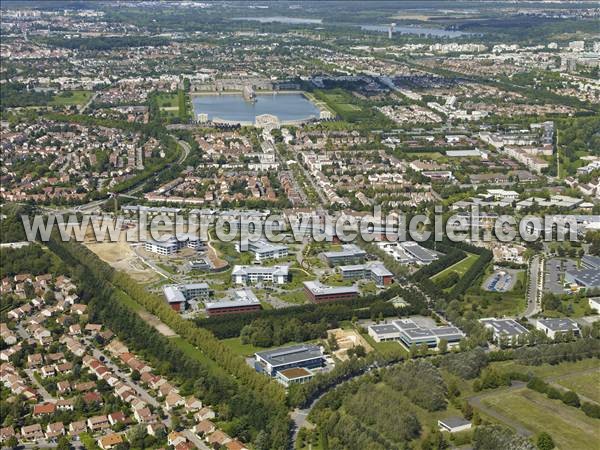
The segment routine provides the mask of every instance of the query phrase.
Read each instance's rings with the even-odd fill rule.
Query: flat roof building
[[[303,367],[294,368],[286,369],[276,372],[275,376],[277,381],[281,383],[287,387],[292,384],[300,384],[305,383],[311,380],[314,376],[313,372]]]
[[[275,376],[279,372],[294,368],[312,369],[322,367],[325,363],[325,359],[322,348],[320,346],[309,344],[301,344],[292,346],[263,351],[255,353],[255,369],[260,372],[264,372],[270,376]],[[285,372],[292,377],[293,373]]]
[[[424,247],[413,241],[407,241],[405,242],[387,243],[383,242],[377,244],[381,249],[391,256],[397,261],[403,264],[411,264],[426,265],[438,259],[438,254],[435,252]]]
[[[208,317],[227,314],[237,314],[261,310],[261,305],[259,300],[251,289],[245,288],[236,290],[233,293],[232,299],[213,302],[205,303],[205,307]]]
[[[163,256],[169,256],[175,254],[184,247],[195,249],[197,250],[201,248],[203,244],[199,237],[192,234],[186,234],[181,234],[177,236],[171,236],[161,241],[151,240],[144,242],[144,248],[146,251],[156,253]]]
[[[247,241],[247,249],[255,255],[255,261],[260,262],[271,259],[276,259],[288,256],[288,248],[286,245],[270,243],[264,240],[260,240],[258,241]],[[243,246],[236,242],[236,248],[239,252],[243,251]]]
[[[437,348],[440,341],[445,340],[450,348],[456,345],[466,336],[461,330],[453,326],[442,326],[430,328],[420,326],[411,319],[394,320],[391,324],[373,325],[368,327],[368,333],[377,342],[394,340],[401,342],[407,347],[424,344],[431,348]]]
[[[379,287],[383,287],[392,283],[393,279],[393,274],[388,270],[385,267],[381,262],[368,262],[367,263],[358,265],[350,265],[340,266],[339,269],[344,279],[370,279]]]
[[[500,344],[501,342],[505,342],[510,345],[514,343],[524,334],[528,333],[528,330],[522,325],[517,322],[513,319],[484,318],[479,320],[485,327],[493,332],[493,339],[496,344]]]
[[[453,417],[449,418],[443,419],[438,420],[438,426],[440,431],[445,431],[453,433],[464,431],[471,429],[472,425],[471,422],[459,417]]]
[[[554,339],[558,336],[565,333],[572,332],[575,336],[579,336],[580,332],[578,324],[573,320],[569,318],[549,318],[547,319],[537,319],[536,324],[536,329],[543,331],[546,335],[552,339]]]
[[[232,277],[235,284],[244,284],[260,282],[270,282],[276,284],[285,284],[289,278],[289,266],[285,265],[269,266],[251,266],[235,265],[232,271]]]
[[[181,311],[185,309],[186,302],[192,300],[200,298],[205,299],[209,298],[210,290],[209,285],[203,282],[201,283],[194,283],[175,285],[167,285],[163,286],[163,293],[167,302],[171,307],[173,309],[177,311]]]
[[[348,264],[359,264],[363,262],[366,256],[366,252],[359,247],[355,244],[342,244],[342,250],[338,251],[334,251],[324,252],[323,255],[325,259],[330,266],[334,266]]]
[[[344,300],[352,300],[358,297],[359,293],[358,288],[354,286],[330,286],[324,285],[318,281],[307,281],[303,283],[305,292],[309,300],[314,303],[323,303]]]

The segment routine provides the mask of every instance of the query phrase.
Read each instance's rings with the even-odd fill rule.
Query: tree
[[[133,370],[131,374],[131,379],[134,381],[139,381],[141,379],[141,375],[139,371],[135,370]]]
[[[71,450],[70,439],[66,436],[61,436],[58,441],[56,449],[59,450]]]
[[[571,406],[578,407],[580,406],[580,400],[577,394],[573,391],[568,391],[563,394],[562,399],[563,403],[564,403]]]
[[[441,339],[439,342],[438,347],[439,352],[442,354],[446,353],[448,349],[448,343],[445,339]]]
[[[17,438],[15,436],[11,436],[6,442],[5,445],[10,448],[13,449],[17,448],[19,443],[18,442]]]
[[[555,444],[552,438],[549,434],[545,432],[542,432],[538,435],[536,443],[538,449],[541,450],[551,450],[555,448]]]

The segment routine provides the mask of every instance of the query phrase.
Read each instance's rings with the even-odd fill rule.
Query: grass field
[[[205,355],[199,350],[190,343],[181,337],[178,336],[176,337],[169,338],[170,341],[174,342],[179,349],[185,354],[191,358],[195,359],[206,365],[209,369],[220,376],[223,376],[225,373],[223,369],[218,366],[216,362],[209,358]]]
[[[556,383],[564,387],[572,390],[583,396],[600,403],[600,368],[597,368],[595,371],[566,375],[555,380]]]
[[[81,105],[85,104],[92,96],[93,92],[89,91],[79,90],[74,90],[72,91],[66,91],[61,93],[54,96],[50,103],[51,106],[60,106]]]
[[[600,438],[600,430],[597,419],[588,418],[581,410],[565,405],[559,400],[550,400],[546,396],[531,390],[525,388],[517,390],[500,392],[496,395],[484,399],[482,403],[521,424],[535,434],[545,431],[550,434],[559,449],[597,449],[597,443]]]
[[[504,372],[509,372],[514,371],[526,373],[531,373],[536,376],[541,378],[556,377],[561,377],[567,375],[574,375],[581,372],[599,368],[600,364],[598,359],[589,358],[574,362],[563,362],[557,365],[543,364],[538,366],[524,365],[518,363],[514,361],[506,361],[493,363],[492,366],[497,370]]]
[[[226,345],[236,354],[244,357],[251,356],[258,351],[264,350],[263,348],[257,347],[250,344],[243,344],[240,337],[224,339],[221,342]]]
[[[474,254],[468,253],[465,258],[431,277],[430,280],[434,281],[452,272],[456,272],[459,276],[463,276],[467,271],[474,263],[478,259],[478,255]]]

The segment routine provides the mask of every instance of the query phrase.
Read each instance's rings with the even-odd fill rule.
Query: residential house
[[[65,434],[65,430],[64,426],[62,422],[54,422],[56,423],[51,423],[47,425],[46,432],[46,439],[50,440],[55,439]]]
[[[110,423],[106,415],[98,415],[100,416],[95,416],[88,418],[87,423],[89,430],[93,432],[106,429],[110,427]]]
[[[23,440],[30,441],[35,441],[45,438],[44,434],[40,424],[34,424],[27,426],[23,426],[21,429],[21,436]]]
[[[103,450],[108,450],[113,448],[123,443],[123,439],[121,435],[114,433],[113,434],[109,434],[101,437],[97,442],[99,447]]]

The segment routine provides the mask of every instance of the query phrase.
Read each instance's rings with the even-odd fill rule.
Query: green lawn
[[[536,434],[544,431],[550,434],[559,449],[597,449],[597,444],[600,439],[600,430],[597,419],[589,418],[579,409],[565,405],[559,400],[550,400],[544,395],[526,388],[517,390],[497,392],[499,394],[483,399],[485,405],[494,409],[515,421],[520,423],[526,428]]]
[[[175,93],[161,93],[157,95],[157,101],[159,108],[170,108],[174,107],[178,108],[178,95],[175,91]]]
[[[243,357],[251,356],[258,351],[265,350],[262,348],[253,346],[252,344],[243,344],[240,337],[224,339],[221,342],[229,347],[234,353]]]
[[[431,277],[430,280],[434,281],[439,278],[441,278],[451,272],[456,272],[459,276],[463,276],[467,271],[475,262],[479,256],[475,254],[467,253],[467,255],[465,258]]]
[[[79,105],[83,105],[92,97],[93,93],[92,91],[76,90],[71,91],[65,91],[55,95],[49,104],[52,106],[62,106]]]
[[[169,340],[174,343],[183,353],[189,357],[197,360],[208,367],[215,374],[221,376],[225,374],[224,370],[218,366],[216,362],[209,358],[202,352],[180,336],[170,337]]]

